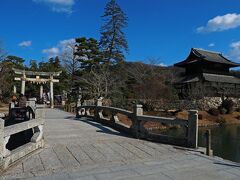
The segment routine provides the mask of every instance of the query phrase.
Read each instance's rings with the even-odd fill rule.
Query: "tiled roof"
[[[219,63],[229,65],[231,67],[235,67],[240,66],[240,64],[238,63],[233,62],[229,60],[220,53],[218,52],[214,52],[200,49],[194,48],[192,48],[189,57],[185,60],[176,64],[175,65],[175,66],[179,66],[181,67],[187,64],[194,63],[201,60],[206,60],[204,61]],[[191,58],[194,57],[196,58]]]
[[[194,48],[192,50],[194,53],[195,54],[199,57],[204,59],[208,61],[219,63],[239,66],[240,64],[233,62],[224,57],[221,53],[217,52],[208,51]]]
[[[207,73],[203,73],[202,75],[202,78],[200,77],[197,75],[187,76],[183,77],[180,81],[174,83],[178,84],[189,83],[195,82],[198,82],[203,78],[205,81],[212,82],[225,83],[236,84],[240,84],[240,78],[234,76],[228,75],[211,74]]]
[[[179,83],[182,84],[183,83],[187,83],[198,82],[200,79],[197,75],[193,76],[195,75],[191,76],[186,76],[184,77],[180,80],[174,83],[178,83],[177,84]]]
[[[214,82],[225,83],[240,84],[240,78],[238,78],[233,76],[213,74],[203,73],[203,78],[207,81]]]

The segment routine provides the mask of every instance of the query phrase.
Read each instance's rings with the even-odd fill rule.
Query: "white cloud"
[[[75,3],[75,0],[33,0],[33,2],[39,3],[43,3],[50,7],[52,11],[56,12],[60,12],[69,13],[69,14],[72,13],[72,8]]]
[[[64,40],[60,41],[58,45],[59,46],[61,47],[59,48],[63,48],[63,49],[70,45],[74,44],[75,43],[75,39],[73,37],[72,39]]]
[[[20,43],[19,42],[18,46],[23,47],[28,47],[32,45],[32,41],[24,41]]]
[[[71,48],[74,44],[75,43],[75,39],[72,38],[72,39],[63,40],[59,41],[57,45],[53,47],[48,49],[44,49],[42,52],[42,53],[47,54],[49,58],[59,56],[70,46],[70,49],[68,50],[71,50]]]
[[[207,46],[210,47],[214,47],[216,45],[213,43],[211,43]]]
[[[158,63],[158,66],[167,67],[168,65],[164,63],[160,63],[159,65]]]
[[[231,14],[226,14],[222,16],[217,16],[212,19],[211,19],[208,21],[206,26],[202,26],[197,28],[197,32],[199,33],[206,32],[212,32],[223,31],[240,27],[240,14],[233,13]]]
[[[240,60],[240,41],[236,41],[238,42],[234,42],[230,44],[230,49],[231,47],[230,52],[230,56],[231,56],[237,59],[238,60]]]
[[[42,51],[43,53],[48,55],[49,59],[51,57],[55,57],[59,55],[60,51],[59,48],[55,47],[51,47],[53,48],[45,49]]]

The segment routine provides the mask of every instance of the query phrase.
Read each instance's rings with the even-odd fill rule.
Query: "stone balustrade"
[[[34,119],[20,123],[5,127],[4,126],[4,120],[0,118],[0,169],[3,170],[5,169],[14,162],[18,160],[28,154],[44,146],[43,134],[44,120],[42,119]],[[11,135],[27,130],[32,128],[33,130],[33,135],[30,142],[11,151],[6,148],[6,144],[7,144],[9,140]]]
[[[142,105],[136,105],[133,110],[133,112],[122,109],[112,107],[102,106],[98,106],[91,105],[87,106],[83,106],[77,107],[76,112],[76,118],[86,117],[91,118],[105,125],[107,125],[115,129],[128,133],[137,138],[151,140],[171,144],[179,145],[193,148],[197,148],[198,130],[198,111],[194,110],[189,110],[188,120],[184,120],[176,118],[159,117],[153,116],[149,116],[143,115],[143,110]],[[174,137],[157,133],[151,132],[144,125],[148,122],[155,122],[160,123],[164,125],[170,125],[179,126],[183,128],[186,128],[186,132],[185,137]],[[123,123],[119,120],[119,114],[122,114],[128,117],[132,125],[130,126]],[[105,117],[103,111],[107,112],[107,117]]]
[[[72,104],[66,104],[64,107],[64,111],[72,113],[76,113],[76,104],[74,103],[70,103]]]

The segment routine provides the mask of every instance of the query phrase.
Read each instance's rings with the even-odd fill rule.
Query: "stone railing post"
[[[119,122],[118,115],[117,117],[117,112],[115,111],[113,111],[111,115],[110,121],[115,124],[115,123]]]
[[[0,118],[0,164],[3,160],[4,156],[5,143],[4,142],[4,120]]]
[[[43,140],[43,135],[44,131],[43,133],[44,123],[41,124],[33,128],[34,132],[34,133],[31,139],[31,142],[36,143],[42,140]]]
[[[102,106],[103,105],[102,98],[98,98],[100,99],[97,99],[97,104],[95,105],[99,106]]]
[[[143,115],[143,106],[139,104],[136,104],[134,109],[134,113],[136,116],[140,116]]]
[[[10,154],[10,151],[6,148],[6,144],[7,144],[10,138],[10,136],[4,137],[4,120],[0,118],[0,164],[3,160],[3,158]]]
[[[87,116],[88,116],[92,115],[90,113],[90,108],[85,108],[85,113],[83,113]]]
[[[103,109],[99,109],[98,112],[98,119],[103,119],[104,118],[103,113]]]
[[[213,150],[211,148],[211,131],[212,130],[208,129],[205,134],[206,140],[206,155],[211,156],[213,156]]]
[[[77,117],[81,115],[81,108],[77,107],[76,110],[76,115]]]
[[[133,111],[133,115],[132,119],[133,117],[132,123],[133,121],[132,130],[134,137],[139,138],[140,138],[140,131],[141,133],[140,128],[140,121],[139,121],[137,116],[139,116],[143,115],[143,110],[142,105],[136,104],[134,107]]]
[[[198,148],[198,111],[196,110],[191,110],[189,111],[188,120],[188,143],[189,147],[194,148]]]
[[[102,98],[99,98],[98,100],[97,98],[95,110],[94,114],[95,118],[99,120],[100,119],[103,117],[102,112],[102,110],[98,107],[101,106],[102,106]]]

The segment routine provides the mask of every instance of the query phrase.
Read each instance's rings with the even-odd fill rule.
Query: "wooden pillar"
[[[26,76],[24,73],[23,76],[21,80],[21,94],[25,95],[25,86],[26,80],[25,82]]]
[[[43,97],[43,85],[40,85],[40,99],[44,98]]]
[[[54,99],[53,86],[53,75],[51,75],[50,78],[51,79],[50,82],[50,102],[51,108],[54,108]]]

